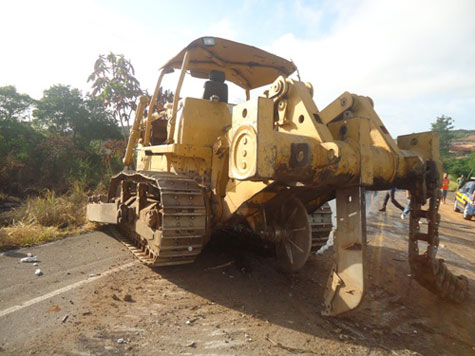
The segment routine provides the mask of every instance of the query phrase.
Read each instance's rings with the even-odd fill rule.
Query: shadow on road
[[[22,258],[27,256],[27,254],[22,252],[20,252],[13,250],[9,250],[11,251],[7,251],[2,253],[0,253],[4,256],[16,258]]]
[[[291,275],[280,273],[267,250],[255,249],[255,245],[246,245],[241,242],[239,246],[219,243],[207,248],[194,264],[190,265],[155,269],[156,273],[187,291],[229,308],[270,323],[310,335],[372,347],[380,347],[386,350],[410,350],[423,353],[437,353],[442,350],[460,355],[471,351],[470,339],[475,327],[466,324],[468,312],[474,308],[473,299],[460,306],[445,303],[421,287],[407,276],[410,272],[407,260],[401,259],[401,250],[387,247],[368,246],[369,277],[365,299],[357,310],[336,318],[321,317],[324,290],[331,264],[330,252],[323,255],[312,256],[304,268],[298,273]],[[474,281],[470,279],[470,285],[474,286]]]

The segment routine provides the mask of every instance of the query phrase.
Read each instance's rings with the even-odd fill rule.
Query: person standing
[[[406,216],[407,216],[410,211],[411,201],[411,194],[409,190],[406,190],[407,205],[406,206],[403,211],[401,215],[401,219],[404,220]]]
[[[463,174],[461,174],[460,177],[457,178],[456,182],[458,183],[457,190],[459,190],[465,183],[465,178]]]
[[[445,173],[442,180],[442,198],[443,204],[446,204],[446,198],[449,187],[450,180],[448,176],[448,173]]]
[[[384,212],[386,211],[386,207],[389,200],[391,197],[391,202],[399,209],[402,211],[404,210],[404,207],[400,205],[398,201],[395,198],[395,193],[397,189],[395,188],[391,188],[391,190],[386,193],[384,200],[383,205],[381,209],[379,209],[380,212]]]

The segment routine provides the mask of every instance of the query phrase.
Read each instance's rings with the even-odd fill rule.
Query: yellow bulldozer
[[[366,244],[365,190],[384,190],[394,187],[411,191],[411,210],[409,222],[409,261],[412,275],[423,286],[441,297],[454,302],[462,302],[469,291],[466,277],[453,275],[441,259],[437,259],[441,168],[439,157],[439,138],[434,131],[401,136],[394,140],[374,110],[372,98],[346,92],[320,111],[313,100],[313,85],[289,77],[298,70],[294,63],[254,47],[215,37],[203,37],[195,40],[162,67],[153,96],[140,98],[124,159],[124,170],[112,178],[107,196],[91,196],[87,208],[88,218],[92,221],[118,225],[131,251],[142,261],[151,266],[166,266],[193,262],[209,240],[213,230],[236,224],[244,224],[262,239],[275,246],[275,255],[281,269],[294,273],[304,265],[310,253],[324,244],[331,228],[329,211],[325,203],[336,198],[337,225],[334,241],[334,260],[324,297],[324,315],[336,315],[355,308],[362,301],[365,285],[365,248]],[[172,103],[163,103],[160,97],[163,78],[176,70],[180,71]],[[182,86],[187,76],[205,79],[203,94],[198,97],[180,97]],[[229,104],[228,82],[244,90],[246,100],[238,104]],[[264,86],[257,97],[251,98],[250,91]],[[426,242],[427,248],[424,253],[419,253],[419,242]]]

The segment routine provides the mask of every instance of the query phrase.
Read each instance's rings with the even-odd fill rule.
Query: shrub
[[[63,237],[66,233],[58,231],[60,230],[56,227],[46,227],[35,224],[30,224],[19,222],[15,224],[7,227],[0,228],[0,250],[4,250],[14,248],[20,246],[31,246],[56,240]]]
[[[81,182],[73,182],[70,192],[66,195],[58,196],[53,191],[46,191],[43,195],[29,198],[20,206],[0,215],[0,224],[4,225],[0,230],[0,250],[12,248],[20,246],[29,246],[47,242],[57,240],[66,236],[76,234],[94,229],[95,225],[86,221],[86,210],[87,196],[84,192],[84,184]]]
[[[12,224],[20,222],[24,224],[40,225],[47,227],[67,228],[80,227],[86,223],[85,208],[87,201],[87,195],[81,191],[79,185],[76,186],[69,195],[57,196],[53,191],[48,191],[42,196],[28,198],[24,204],[4,214],[7,220]]]

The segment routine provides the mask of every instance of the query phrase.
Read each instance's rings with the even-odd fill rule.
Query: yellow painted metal
[[[417,153],[421,157],[425,160],[433,160],[437,161],[440,157],[439,149],[440,141],[438,132],[429,131],[431,132],[425,132],[406,135],[398,136],[397,140],[397,144],[399,148],[413,152]]]
[[[187,144],[192,145],[212,147],[215,143],[218,137],[222,135],[231,124],[231,113],[226,103],[193,98],[185,98],[183,101],[183,107],[177,120],[174,136],[174,142],[181,144]]]
[[[223,218],[226,219],[230,218],[239,208],[242,208],[243,203],[250,200],[268,186],[267,182],[257,181],[256,182],[245,180],[244,181],[234,180],[234,179],[229,181],[226,187],[226,194],[224,200],[224,207]],[[248,215],[246,211],[242,211],[240,215]],[[265,201],[261,201],[262,203]]]
[[[286,79],[288,86],[288,91],[285,98],[282,100],[286,100],[286,110],[284,123],[279,127],[279,131],[282,132],[296,134],[311,137],[320,142],[332,141],[333,137],[327,127],[323,124],[319,118],[319,112],[317,107],[312,98],[312,89],[308,88],[307,83],[300,82],[290,79]]]
[[[130,134],[128,143],[123,161],[124,166],[127,167],[131,165],[133,155],[133,151],[140,135],[139,127],[141,123],[143,117],[143,113],[148,100],[147,96],[141,96],[139,99],[139,103],[137,107],[136,114],[131,132]]]
[[[305,100],[311,100],[310,94],[307,87],[299,83],[294,91],[294,82],[290,80],[288,92],[288,102],[292,104],[296,103],[299,110],[292,108],[289,115],[290,119],[283,127],[275,125],[274,110],[275,102],[271,99],[260,97],[235,106],[233,110],[233,122],[230,134],[232,138],[230,147],[229,174],[231,178],[259,180],[280,180],[310,182],[314,184],[320,184],[316,178],[316,172],[324,167],[327,174],[346,175],[350,178],[359,173],[359,159],[357,153],[351,146],[345,143],[332,140],[331,131],[323,124],[316,122],[312,111],[316,111],[316,105],[304,105],[304,101],[292,97],[300,92]]]
[[[440,176],[442,177],[443,170],[439,152],[440,142],[439,134],[437,132],[431,131],[429,132],[416,133],[397,137],[397,143],[402,153],[405,157],[405,164],[402,168],[406,173],[415,174],[422,174],[423,170],[423,161],[432,161],[436,162],[437,168]]]
[[[366,247],[366,239],[364,194],[364,190],[359,187],[350,187],[336,190],[337,226],[334,237],[334,264],[327,285],[324,302],[325,308],[323,312],[324,315],[337,315],[355,308],[359,305],[363,297],[364,289],[364,255]]]
[[[167,143],[174,143],[173,138],[175,131],[175,123],[177,114],[178,102],[180,99],[180,94],[186,72],[188,68],[188,64],[190,59],[190,52],[186,51],[184,55],[183,60],[181,66],[181,71],[180,75],[174,95],[174,99],[173,104],[171,116],[169,119],[168,130],[168,136]]]
[[[289,76],[297,69],[294,63],[262,50],[254,47],[216,37],[212,37],[214,45],[205,45],[205,38],[199,38],[195,40],[162,67],[164,69],[179,69],[182,65],[186,52],[193,52],[189,65],[189,69],[194,77],[207,78],[210,70],[219,70],[224,72],[227,80],[245,89],[254,89],[271,83],[280,75]]]
[[[147,147],[141,147],[139,151],[142,154],[148,155],[172,154],[180,156],[188,157],[205,159],[209,160],[211,156],[211,148],[207,147],[185,144],[168,144],[164,145],[160,145]]]
[[[219,136],[213,147],[211,179],[211,189],[212,193],[211,200],[211,206],[214,222],[218,222],[224,220],[223,216],[224,212],[223,202],[226,195],[226,186],[228,182],[228,164],[229,142],[227,134],[223,134],[222,136]]]
[[[210,175],[212,151],[210,147],[197,146],[184,144],[168,144],[157,146],[141,147],[138,149],[137,166],[137,170],[150,171],[168,171],[176,173],[191,173],[196,176],[201,175]]]
[[[344,112],[352,107],[353,103],[353,96],[348,92],[344,92],[340,97],[336,99],[321,111],[319,115],[324,124],[327,125],[332,121],[340,117]]]
[[[148,110],[148,115],[146,123],[145,136],[143,144],[147,147],[150,143],[151,129],[151,124],[153,120],[153,116],[155,107],[158,97],[160,90],[161,84],[166,71],[162,70],[160,73],[151,101]]]

